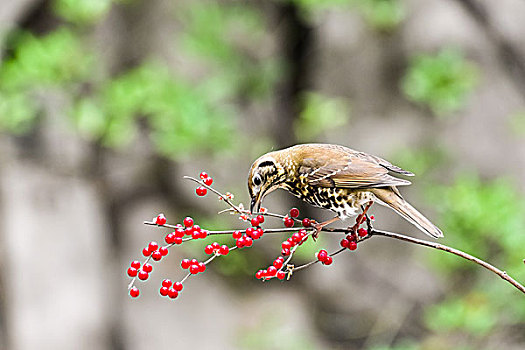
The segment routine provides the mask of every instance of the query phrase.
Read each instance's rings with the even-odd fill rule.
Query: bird
[[[403,198],[397,187],[411,185],[410,181],[391,175],[415,176],[412,172],[403,169],[377,156],[354,150],[341,145],[316,143],[296,145],[264,154],[254,161],[248,174],[248,189],[251,201],[250,213],[258,213],[265,196],[277,189],[283,189],[311,205],[331,210],[337,215],[332,219],[316,225],[317,235],[324,225],[358,215],[360,210],[366,211],[371,204],[376,203],[390,208],[427,235],[436,238],[444,237],[442,231]]]

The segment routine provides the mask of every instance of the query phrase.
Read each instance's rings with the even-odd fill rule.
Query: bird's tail
[[[443,237],[443,234],[441,230],[433,224],[424,216],[407,202],[403,199],[396,187],[390,187],[388,188],[375,188],[370,190],[376,197],[379,203],[388,206],[394,210],[408,221],[412,223],[422,231],[432,237],[437,238]]]

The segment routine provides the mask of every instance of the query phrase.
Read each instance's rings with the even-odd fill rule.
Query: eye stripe
[[[271,166],[275,166],[273,161],[268,160],[266,161],[261,162],[258,166],[259,168],[264,167]]]

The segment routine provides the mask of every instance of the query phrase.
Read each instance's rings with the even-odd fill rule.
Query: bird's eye
[[[261,176],[259,174],[255,174],[257,175],[254,175],[253,180],[253,184],[256,186],[260,186],[262,182]]]

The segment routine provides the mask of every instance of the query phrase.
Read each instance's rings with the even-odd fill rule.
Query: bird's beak
[[[253,197],[252,197],[251,201],[250,210],[251,214],[259,212],[261,204],[260,200],[260,196],[259,194]]]

